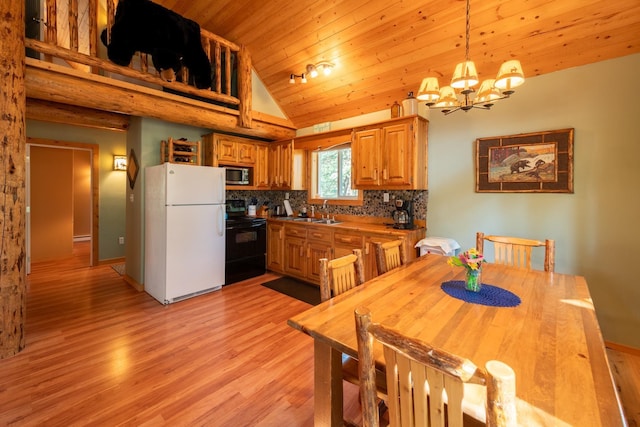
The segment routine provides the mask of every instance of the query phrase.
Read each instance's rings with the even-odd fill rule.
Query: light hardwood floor
[[[74,259],[34,265],[29,277],[26,325],[27,347],[16,356],[0,361],[0,425],[22,426],[119,425],[294,426],[313,426],[313,340],[286,325],[286,319],[310,306],[259,285],[275,276],[270,274],[226,287],[219,291],[164,307],[146,294],[135,291],[109,266],[84,267],[84,250],[80,249]],[[609,351],[631,426],[637,426],[640,416],[638,395],[640,358]],[[356,387],[346,384],[345,419],[360,422]]]

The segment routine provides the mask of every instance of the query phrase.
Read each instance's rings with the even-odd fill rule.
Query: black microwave
[[[225,167],[226,173],[226,185],[250,185],[251,177],[251,168],[235,167]]]

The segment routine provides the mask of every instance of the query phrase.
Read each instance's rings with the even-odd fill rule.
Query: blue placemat
[[[466,290],[464,281],[457,280],[445,282],[441,284],[441,288],[444,292],[453,297],[467,302],[489,306],[504,307],[513,307],[518,306],[521,302],[520,298],[516,295],[509,291],[495,286],[489,285],[483,283],[480,292],[475,292]]]

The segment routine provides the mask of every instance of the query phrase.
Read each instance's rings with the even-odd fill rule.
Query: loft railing
[[[101,29],[98,22],[107,22],[102,27],[112,28],[117,4],[115,0],[46,0],[43,40],[25,38],[25,47],[42,54],[39,59],[49,62],[63,62],[68,66],[96,74],[114,73],[129,78],[156,85],[184,94],[238,107],[238,126],[251,128],[251,60],[248,51],[243,47],[205,30],[201,29],[201,37],[203,48],[211,62],[213,79],[210,89],[200,89],[188,84],[188,70],[183,66],[181,82],[167,82],[160,78],[159,72],[149,65],[148,54],[137,52],[128,67],[119,66],[104,58],[98,57],[101,50],[106,56],[106,49],[99,49]],[[237,80],[237,94],[233,93],[233,79]],[[235,77],[233,63],[237,64]]]

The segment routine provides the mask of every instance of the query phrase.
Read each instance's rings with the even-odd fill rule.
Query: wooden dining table
[[[483,367],[488,360],[499,360],[511,366],[516,374],[518,425],[626,426],[608,362],[604,344],[585,278],[581,276],[523,269],[488,263],[483,266],[482,283],[508,290],[520,298],[521,303],[514,307],[496,307],[467,302],[444,293],[441,283],[465,278],[464,268],[450,266],[443,255],[427,254],[407,264],[371,280],[352,290],[311,308],[289,319],[289,325],[314,338],[314,426],[342,426],[342,353],[357,357],[354,311],[357,306],[366,306],[372,311],[372,320],[472,361],[477,367]],[[381,347],[375,347],[376,364],[383,368],[384,360]]]

